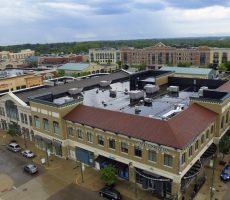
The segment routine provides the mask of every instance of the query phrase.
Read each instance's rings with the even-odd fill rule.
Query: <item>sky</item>
[[[29,43],[77,42],[82,41],[109,40],[143,39],[152,38],[198,37],[203,36],[230,36],[230,0],[0,0],[0,45],[7,45]]]

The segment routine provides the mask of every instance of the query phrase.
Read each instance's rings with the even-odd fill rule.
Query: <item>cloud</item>
[[[205,0],[185,0],[183,1],[175,0],[103,0],[18,0],[1,0],[0,15],[0,24],[1,28],[0,37],[0,44],[35,43],[83,41],[90,40],[104,40],[127,39],[175,37],[217,35],[230,35],[230,28],[229,24],[230,18],[230,8],[229,1]]]

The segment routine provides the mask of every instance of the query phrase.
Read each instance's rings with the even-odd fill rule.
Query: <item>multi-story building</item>
[[[18,98],[30,105],[33,124],[35,144],[40,148],[51,153],[64,158],[76,159],[85,164],[93,167],[98,170],[110,164],[116,168],[118,177],[137,183],[142,188],[164,198],[176,197],[180,200],[184,192],[195,182],[204,177],[204,166],[208,164],[210,160],[218,150],[218,143],[229,128],[230,90],[229,82],[218,80],[211,80],[192,78],[185,78],[173,77],[174,72],[155,70],[134,74],[129,77],[123,71],[108,75],[69,83],[62,85],[14,94]],[[177,83],[178,88],[186,88],[189,90],[166,92],[165,87],[173,85],[174,90]],[[205,85],[208,89],[195,90]],[[109,86],[105,87],[110,81],[115,81]],[[160,86],[159,92],[154,85]],[[82,94],[80,88],[85,88]]]
[[[100,48],[102,49],[96,48],[98,49],[89,49],[89,62],[97,62],[101,64],[117,64],[117,62],[121,60],[120,55],[120,51],[118,49],[110,48]]]
[[[157,69],[163,66],[167,65],[171,66],[175,66],[179,64],[186,64],[194,66],[207,66],[210,64],[214,64],[214,66],[218,65],[227,61],[230,61],[230,48],[210,48],[206,46],[195,47],[183,48],[179,48],[167,46],[160,42],[153,46],[147,47],[142,49],[138,49],[131,47],[125,47],[118,50],[114,49],[89,49],[89,58],[90,62],[96,62],[105,63],[112,62],[116,63],[120,60],[122,64],[133,65],[139,65],[144,64],[150,69]],[[115,60],[110,60],[113,58]]]

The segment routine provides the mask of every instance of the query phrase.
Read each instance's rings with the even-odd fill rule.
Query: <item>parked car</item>
[[[36,165],[32,164],[27,164],[29,165],[25,165],[24,168],[23,168],[26,173],[30,174],[34,174],[38,172],[38,169]]]
[[[226,165],[228,166],[225,166],[220,175],[221,180],[224,181],[229,181],[230,179],[230,165]]]
[[[17,143],[11,143],[7,145],[7,149],[16,153],[17,151],[18,153],[21,149],[21,148]]]
[[[35,157],[35,155],[32,151],[28,150],[25,150],[21,152],[23,156],[27,158],[31,158]]]
[[[110,187],[105,187],[101,189],[100,188],[99,194],[101,197],[105,197],[112,200],[121,200],[122,197],[121,196],[120,192],[119,192],[116,190]]]

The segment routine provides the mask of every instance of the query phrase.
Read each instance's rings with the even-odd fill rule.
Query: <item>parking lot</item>
[[[25,183],[40,175],[44,173],[44,171],[43,167],[39,166],[38,167],[39,173],[32,175],[30,175],[26,173],[23,171],[23,167],[27,164],[32,163],[32,160],[30,159],[25,158],[19,153],[15,153],[8,150],[7,150],[5,146],[1,146],[0,149],[0,174],[4,174],[9,176],[12,179],[14,188],[16,188]]]

